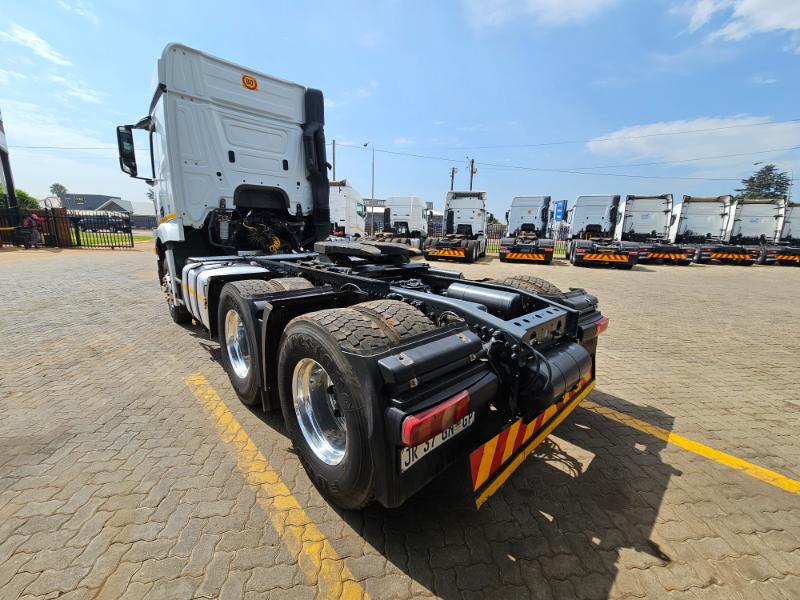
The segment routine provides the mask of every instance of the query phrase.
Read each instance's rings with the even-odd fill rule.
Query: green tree
[[[737,195],[737,199],[754,198],[778,198],[788,195],[789,188],[791,187],[791,180],[787,173],[779,171],[775,164],[768,164],[755,172],[751,177],[742,180],[743,188],[736,189]]]
[[[488,224],[499,224],[500,222],[495,216],[493,213],[489,212],[487,215],[488,220]]]
[[[15,191],[18,206],[21,208],[32,209],[37,209],[40,207],[38,199],[37,199],[21,189],[17,188]]]
[[[51,185],[49,189],[50,189],[50,193],[61,199],[66,192],[67,194],[67,188],[61,184],[56,182]]]

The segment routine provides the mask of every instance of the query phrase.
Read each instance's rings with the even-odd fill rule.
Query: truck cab
[[[729,243],[733,214],[733,199],[732,195],[712,196],[697,196],[685,195],[672,234],[672,241],[689,251],[694,250],[694,262],[702,264],[707,264],[713,261],[744,264],[752,264],[759,258],[744,248]]]
[[[582,195],[577,198],[568,215],[569,235],[567,246],[567,255],[571,264],[578,266],[600,265],[631,270],[638,261],[639,245],[634,242],[617,240],[616,237],[623,215],[620,209],[620,195]]]
[[[483,191],[448,191],[446,198],[444,212],[444,233],[443,237],[426,245],[424,254],[426,259],[432,260],[447,259],[455,259],[470,263],[485,255],[487,244],[486,232],[487,220],[487,193]]]
[[[384,224],[382,232],[373,237],[377,240],[388,241],[407,244],[417,249],[422,249],[428,234],[429,211],[423,198],[412,196],[396,197],[388,197],[384,202]]]
[[[331,222],[331,235],[336,238],[356,239],[365,237],[366,233],[366,205],[360,193],[348,184],[347,180],[330,181],[330,193],[329,198]]]
[[[185,318],[181,272],[189,256],[239,253],[264,254],[295,252],[313,247],[314,241],[328,237],[331,227],[322,92],[211,56],[180,44],[168,44],[157,63],[157,82],[148,113],[135,124],[118,126],[117,135],[121,169],[129,176],[144,180],[154,188],[157,214],[156,247],[161,282],[179,318]],[[144,166],[136,160],[147,155]],[[142,145],[135,147],[135,133]]]
[[[513,198],[511,206],[506,213],[506,219],[508,226],[508,235],[500,240],[499,256],[500,262],[516,261],[549,264],[553,261],[554,241],[546,237],[550,213],[551,196],[518,196]]]
[[[775,263],[778,250],[774,242],[780,234],[786,210],[786,198],[780,198],[764,198],[758,199],[750,198],[740,199],[736,204],[729,237],[729,243],[743,248],[752,256],[756,256],[758,264]]]
[[[673,221],[673,194],[651,195],[627,195],[625,200],[621,225],[616,228],[615,238],[620,241],[639,243],[638,263],[660,262],[684,265],[691,264],[694,257],[694,251],[669,242],[670,232]]]
[[[776,263],[800,266],[800,203],[787,201],[783,220],[776,246]]]

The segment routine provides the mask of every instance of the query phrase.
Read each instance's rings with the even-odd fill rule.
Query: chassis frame
[[[254,353],[262,406],[266,411],[278,409],[277,359],[280,335],[294,317],[319,309],[348,306],[377,298],[402,300],[417,308],[439,325],[435,331],[413,338],[382,353],[368,356],[345,353],[366,389],[378,389],[370,414],[369,449],[376,466],[376,500],[388,507],[397,506],[454,463],[462,460],[462,468],[469,470],[468,457],[519,419],[528,424],[548,410],[561,409],[563,400],[581,386],[593,384],[596,343],[603,319],[594,297],[581,290],[572,290],[555,299],[490,282],[464,280],[460,273],[432,268],[425,263],[407,262],[408,248],[380,260],[384,262],[334,260],[312,253],[253,257],[229,256],[188,258],[187,263],[255,264],[269,270],[261,279],[299,275],[314,283],[314,288],[265,294],[253,298],[248,305],[258,329],[258,343]],[[400,429],[404,418],[467,389],[475,417],[473,425],[402,472],[399,467]],[[508,320],[492,314],[478,303],[441,295],[441,291],[458,282],[491,291],[519,294],[527,307],[524,313]],[[215,311],[218,295],[226,281],[218,281],[208,295],[208,311]],[[483,491],[492,485],[494,477],[479,486]]]

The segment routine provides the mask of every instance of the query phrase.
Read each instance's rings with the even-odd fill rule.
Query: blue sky
[[[133,122],[147,112],[156,60],[166,42],[177,41],[233,61],[325,91],[328,139],[338,140],[337,177],[346,177],[365,197],[370,195],[370,152],[359,147],[369,140],[376,148],[376,196],[420,195],[441,207],[449,182],[449,167],[458,166],[457,188],[468,185],[467,156],[479,162],[474,187],[489,191],[490,209],[501,215],[515,194],[544,194],[567,199],[582,193],[727,193],[762,160],[800,174],[800,139],[800,120],[800,102],[800,2],[782,0],[466,0],[462,2],[178,2],[94,3],[78,0],[5,2],[0,15],[0,98],[17,186],[41,197],[55,180],[75,192],[115,194],[134,201],[143,199],[146,185],[126,178],[117,168],[114,125]],[[101,147],[97,150],[42,150],[22,146]]]

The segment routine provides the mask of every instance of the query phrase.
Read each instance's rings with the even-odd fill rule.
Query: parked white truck
[[[506,213],[506,220],[508,225],[507,236],[500,239],[499,258],[501,262],[527,262],[548,264],[552,262],[555,244],[553,240],[546,237],[550,213],[551,196],[517,196],[512,199],[511,207]]]
[[[366,217],[366,205],[360,193],[349,185],[346,180],[330,181],[330,194],[329,199],[331,222],[331,236],[338,238],[346,238],[353,239],[365,237],[366,233],[365,221]]]
[[[751,265],[754,261],[760,264],[775,264],[781,248],[775,244],[780,235],[787,208],[787,200],[783,197],[779,198],[749,198],[739,199],[736,203],[732,223],[728,237],[728,244],[744,250],[751,257],[744,262]]]
[[[486,234],[487,218],[487,193],[483,191],[448,191],[446,198],[444,212],[444,233],[442,237],[426,244],[424,248],[424,257],[429,260],[450,259],[461,260],[470,264],[486,254],[487,242]]]
[[[630,270],[638,261],[639,247],[637,243],[617,240],[617,233],[621,226],[623,214],[620,208],[620,195],[583,195],[578,196],[568,215],[569,231],[567,245],[567,256],[571,264],[578,266],[601,265]]]
[[[777,264],[791,265],[800,266],[800,203],[787,201],[784,218],[781,227],[779,236],[776,241],[776,252],[775,258]]]
[[[383,228],[381,232],[375,234],[372,239],[389,242],[406,244],[418,249],[422,248],[427,237],[428,231],[429,210],[424,199],[414,196],[407,196],[403,197],[389,197],[384,202]]]
[[[478,505],[486,501],[530,453],[590,392],[594,384],[597,339],[609,322],[597,309],[597,299],[581,290],[562,291],[541,279],[515,277],[476,281],[408,259],[416,250],[398,243],[327,241],[331,228],[322,93],[179,45],[169,44],[158,62],[158,84],[147,115],[135,124],[117,127],[120,166],[127,175],[145,179],[154,186],[160,219],[156,242],[158,272],[172,319],[180,323],[192,319],[219,342],[222,363],[238,396],[247,405],[281,410],[288,434],[312,482],[333,504],[355,510],[375,501],[396,507],[450,466],[461,467]],[[134,147],[134,131],[143,132],[150,151],[149,174],[140,175]]]
[[[733,224],[733,199],[731,195],[711,196],[698,196],[684,195],[678,217],[673,226],[671,241],[690,252],[694,251],[694,261],[701,264],[707,264],[713,261],[743,264],[753,264],[758,257],[758,253],[752,253],[744,248],[729,243],[731,228]]]
[[[694,257],[694,249],[680,246],[669,241],[671,228],[674,219],[673,212],[673,194],[663,194],[654,196],[642,195],[627,195],[624,203],[623,218],[620,226],[616,228],[615,239],[620,241],[639,243],[638,263],[661,262],[682,265],[690,265]]]

